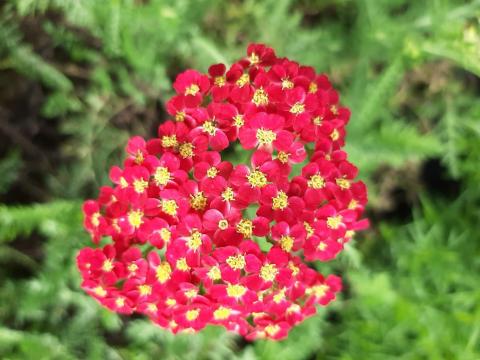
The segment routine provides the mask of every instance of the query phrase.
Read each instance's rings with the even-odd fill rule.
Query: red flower
[[[304,261],[329,261],[335,258],[356,232],[368,227],[368,220],[361,218],[367,202],[367,186],[356,180],[358,172],[343,149],[350,112],[339,104],[339,97],[326,76],[286,58],[277,58],[273,49],[261,44],[250,44],[245,57],[227,69],[223,64],[212,65],[206,75],[194,70],[188,70],[178,76],[173,85],[177,94],[165,103],[170,119],[158,126],[158,137],[146,141],[137,135],[128,141],[123,167],[113,166],[109,173],[114,186],[102,186],[97,200],[87,200],[83,205],[84,225],[97,248],[82,248],[77,257],[77,266],[82,278],[81,287],[107,309],[123,314],[143,314],[156,324],[174,333],[198,331],[210,324],[222,326],[249,339],[266,338],[276,340],[285,338],[291,328],[314,314],[318,305],[327,306],[341,289],[341,279],[334,275],[323,276]],[[107,246],[97,247],[104,236],[111,242]]]

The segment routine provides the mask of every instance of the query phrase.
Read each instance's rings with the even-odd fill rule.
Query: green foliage
[[[47,203],[15,204],[15,192],[24,172],[34,163],[25,156],[22,144],[9,144],[0,163],[0,195],[10,203],[0,205],[0,358],[10,359],[190,359],[480,359],[480,273],[478,230],[480,135],[480,24],[480,1],[338,0],[193,1],[137,0],[9,0],[0,5],[0,80],[10,74],[42,89],[42,101],[34,117],[34,127],[48,126],[61,139],[53,150],[52,166],[42,172]],[[293,330],[288,340],[276,343],[264,341],[248,344],[218,328],[209,328],[199,334],[173,336],[144,320],[122,317],[105,310],[80,290],[75,258],[78,249],[91,243],[82,228],[81,200],[97,195],[98,187],[108,183],[108,167],[121,161],[122,151],[130,135],[154,136],[158,124],[165,119],[165,102],[172,94],[171,84],[175,75],[189,66],[205,71],[212,62],[230,62],[243,54],[247,42],[266,42],[282,54],[329,74],[344,103],[352,109],[347,148],[351,160],[359,166],[362,179],[369,185],[372,228],[358,237],[334,263],[316,265],[320,270],[340,273],[346,280],[346,290],[335,304]],[[417,177],[414,184],[407,182],[413,168],[418,174],[426,159],[437,158],[446,166],[446,172],[425,175],[454,183],[453,193]],[[412,192],[408,214],[385,217],[380,204],[390,201],[384,185]],[[234,150],[227,156],[234,164],[246,161],[240,152]],[[9,104],[0,90],[0,116]]]

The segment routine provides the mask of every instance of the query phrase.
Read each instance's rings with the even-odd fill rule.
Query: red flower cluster
[[[127,157],[122,168],[113,166],[110,175],[115,187],[102,187],[98,199],[84,202],[85,226],[97,245],[102,237],[110,237],[114,242],[101,248],[81,250],[77,259],[86,292],[112,311],[125,314],[142,313],[159,325],[172,331],[198,331],[208,324],[221,325],[250,339],[266,337],[276,339],[284,338],[293,326],[315,313],[317,304],[327,305],[341,289],[341,279],[334,275],[324,276],[302,261],[329,261],[338,254],[356,231],[368,225],[366,220],[360,220],[367,198],[365,184],[355,180],[358,171],[347,159],[347,153],[342,150],[350,110],[339,105],[338,95],[325,75],[317,75],[314,69],[275,55],[274,50],[258,43],[248,46],[247,56],[227,69],[223,63],[211,66],[207,75],[190,69],[178,76],[174,84],[177,94],[166,105],[172,119],[160,125],[157,138],[148,141],[134,136],[126,147]],[[219,154],[238,140],[243,149],[252,151],[251,163],[234,165]]]

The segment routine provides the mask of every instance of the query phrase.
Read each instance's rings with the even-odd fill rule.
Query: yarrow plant
[[[109,173],[114,187],[102,186],[98,199],[84,202],[85,226],[97,246],[103,237],[109,238],[112,242],[100,248],[84,248],[78,253],[77,262],[83,279],[82,288],[108,309],[123,314],[141,313],[147,316],[155,323],[174,332],[200,330],[209,324],[220,325],[249,339],[265,338],[284,339],[291,328],[316,312],[316,305],[327,306],[342,288],[341,278],[334,275],[323,276],[304,261],[328,261],[336,257],[356,231],[368,226],[367,220],[360,219],[367,200],[366,186],[360,181],[355,181],[357,170],[342,149],[345,143],[345,128],[350,116],[349,110],[339,105],[339,97],[326,76],[316,74],[313,68],[276,56],[274,50],[262,44],[250,44],[246,56],[228,69],[222,63],[211,66],[206,75],[194,70],[188,70],[178,76],[173,86],[177,94],[166,103],[171,119],[159,126],[158,137],[147,141],[140,137],[131,138],[126,148],[127,155],[123,168],[113,167]],[[222,151],[238,142],[243,149],[252,153],[249,164],[233,164],[222,157]]]

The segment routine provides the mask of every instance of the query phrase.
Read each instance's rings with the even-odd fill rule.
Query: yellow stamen
[[[210,279],[214,281],[216,280],[220,280],[221,278],[221,274],[220,270],[218,266],[215,266],[211,267],[207,274],[207,275]]]
[[[236,85],[242,88],[244,86],[250,82],[250,79],[249,74],[242,74],[240,78],[236,81]]]
[[[207,133],[212,136],[214,136],[216,132],[217,129],[213,122],[214,121],[208,120],[203,123],[202,128],[203,132]]]
[[[237,284],[231,285],[233,284],[228,284],[227,287],[227,294],[229,297],[233,297],[237,298],[241,297],[245,294],[247,290],[244,286]]]
[[[159,186],[164,186],[168,184],[168,183],[172,178],[171,174],[168,169],[169,168],[163,167],[159,167],[155,170],[154,177],[155,183]]]
[[[195,194],[191,194],[190,197],[190,206],[195,210],[199,211],[203,210],[206,206],[207,202],[207,198],[202,194],[204,193],[200,191]]]
[[[214,78],[214,84],[219,87],[223,87],[225,85],[226,81],[226,80],[225,76],[218,76]]]
[[[172,199],[168,200],[164,199],[161,203],[162,211],[171,216],[176,216],[177,214],[178,205],[177,205],[176,201]]]
[[[307,185],[311,188],[316,189],[320,189],[324,187],[325,185],[325,181],[323,177],[317,174],[312,176],[311,176],[307,183]]]
[[[109,272],[112,271],[114,267],[111,259],[107,259],[103,262],[102,266],[102,270],[105,272]]]
[[[288,153],[281,151],[279,151],[277,157],[280,162],[284,164],[287,163],[288,163],[289,155]]]
[[[190,250],[195,251],[202,245],[201,235],[202,237],[202,235],[198,230],[194,229],[191,234],[187,241],[187,245]]]
[[[253,187],[257,187],[262,188],[267,185],[267,180],[266,175],[262,172],[258,170],[254,170],[247,175],[247,179],[250,184]]]
[[[244,124],[244,120],[243,115],[239,114],[238,114],[233,117],[233,125],[237,127],[238,128],[242,127]]]
[[[312,93],[313,94],[317,92],[318,88],[317,84],[315,82],[311,82],[309,85],[309,93]]]
[[[143,284],[138,286],[138,290],[140,294],[140,296],[147,296],[151,294],[152,292],[152,288],[151,286],[146,284]]]
[[[176,268],[180,270],[181,271],[189,271],[190,269],[186,261],[186,258],[179,258],[176,262]]]
[[[162,146],[167,148],[170,147],[176,147],[178,144],[177,140],[176,135],[172,135],[170,136],[164,135],[161,140],[162,142]]]
[[[218,228],[222,230],[224,230],[228,228],[229,224],[227,220],[225,219],[221,219],[218,223]]]
[[[236,231],[244,236],[244,238],[251,238],[253,231],[253,223],[251,220],[247,219],[242,219],[236,226]]]
[[[291,236],[285,235],[280,238],[280,245],[283,251],[290,252],[292,248],[294,243],[294,239]]]
[[[140,227],[143,223],[143,212],[139,210],[131,210],[128,214],[128,220],[131,226],[136,229]]]
[[[197,319],[199,315],[200,311],[197,309],[191,309],[193,310],[188,310],[186,313],[186,319],[189,321],[193,321]]]
[[[294,83],[287,78],[283,78],[285,79],[282,79],[282,89],[292,89],[294,87]]]
[[[228,308],[222,306],[215,310],[213,315],[215,320],[223,320],[227,319],[230,315],[231,314],[231,310]]]
[[[157,267],[156,272],[156,277],[159,282],[163,284],[164,283],[170,279],[172,270],[170,264],[167,262],[163,262]]]
[[[327,227],[331,229],[338,229],[342,223],[342,219],[343,219],[341,215],[335,215],[337,216],[329,217],[327,219]]]
[[[148,186],[148,182],[142,179],[135,179],[133,183],[134,188],[135,192],[139,193],[143,193]]]
[[[188,142],[186,143],[182,143],[179,148],[179,152],[182,158],[184,158],[184,159],[193,157],[194,144]]]
[[[293,114],[296,115],[303,113],[305,111],[305,107],[304,104],[297,102],[291,107],[289,111]]]
[[[257,130],[256,134],[256,138],[260,146],[266,145],[270,145],[276,138],[276,134],[271,130],[266,130],[262,128],[261,128]]]
[[[272,209],[275,210],[281,210],[285,209],[288,205],[288,197],[285,192],[281,191],[278,191],[277,196],[272,199]]]
[[[242,270],[246,266],[246,262],[244,256],[240,254],[236,256],[232,256],[228,257],[226,261],[227,263],[232,269],[237,270]]]
[[[348,179],[342,178],[338,178],[336,179],[336,183],[342,190],[349,189],[350,187],[350,181]]]
[[[266,264],[262,266],[260,270],[260,277],[265,281],[273,281],[278,273],[278,270],[275,264]]]
[[[195,96],[200,90],[199,86],[196,84],[192,84],[186,88],[185,91],[185,95],[191,95]]]
[[[233,190],[231,187],[227,187],[222,193],[221,195],[224,201],[233,201],[235,198]]]
[[[252,101],[256,106],[264,106],[268,105],[269,101],[269,99],[267,94],[264,90],[263,88],[259,88],[255,90]]]
[[[210,167],[207,171],[207,177],[211,178],[215,178],[216,177],[218,173],[218,169],[215,167]]]

